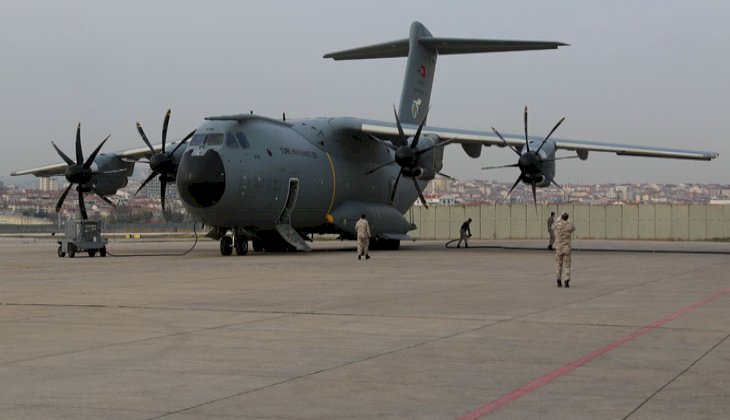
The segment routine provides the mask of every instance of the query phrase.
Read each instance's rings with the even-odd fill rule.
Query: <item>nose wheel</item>
[[[234,248],[237,256],[238,254],[240,256],[248,254],[248,239],[246,236],[238,235],[234,237],[228,236],[224,236],[220,238],[220,249],[221,255],[226,256],[232,255]]]
[[[223,236],[220,240],[220,249],[221,255],[225,256],[229,256],[232,254],[233,246],[233,239],[229,236]]]
[[[237,255],[242,256],[242,255],[246,255],[248,252],[248,238],[244,236],[237,235],[234,239],[234,247]]]

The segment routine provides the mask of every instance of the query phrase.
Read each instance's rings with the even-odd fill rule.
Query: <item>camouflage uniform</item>
[[[571,271],[571,238],[575,228],[574,224],[566,220],[560,219],[554,223],[553,228],[556,239],[555,245],[556,255],[556,276],[559,286],[561,285],[560,281],[563,270],[563,266],[565,266],[565,271],[566,287],[570,281]]]
[[[370,229],[368,221],[364,218],[360,218],[356,224],[355,228],[357,235],[357,243],[358,241],[357,251],[358,259],[364,256],[368,259],[370,258],[368,253],[370,233]]]
[[[553,248],[555,241],[555,235],[553,226],[555,222],[555,218],[553,214],[548,218],[547,223],[547,227],[549,235],[549,244],[548,249],[553,249]]]

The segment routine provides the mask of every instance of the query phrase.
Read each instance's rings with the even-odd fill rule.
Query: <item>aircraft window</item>
[[[194,135],[190,142],[190,146],[200,146],[203,142],[205,138],[205,134],[198,134]]]
[[[238,141],[242,148],[248,148],[249,146],[249,144],[247,140],[245,135],[241,132],[238,132],[235,134]]]
[[[227,147],[234,148],[239,148],[238,143],[237,143],[235,138],[234,137],[231,133],[227,133],[226,136],[225,143]]]
[[[221,145],[223,142],[224,137],[222,133],[213,133],[211,134],[207,134],[205,140],[205,145],[208,146]]]

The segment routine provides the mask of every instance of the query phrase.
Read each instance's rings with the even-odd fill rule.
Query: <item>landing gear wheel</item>
[[[62,250],[62,246],[60,245],[59,244],[58,251],[58,257],[63,258],[65,256],[65,252]]]
[[[246,255],[248,251],[248,238],[244,236],[236,236],[234,239],[234,245],[236,253],[238,256]]]
[[[90,257],[94,257],[96,254],[96,250],[95,250],[92,249],[87,251],[89,256]]]
[[[67,247],[68,253],[69,258],[74,258],[76,253],[76,248],[74,244],[69,243]]]
[[[106,247],[105,246],[100,249],[100,257],[106,257],[107,253]]]
[[[229,256],[232,254],[233,246],[233,241],[231,237],[229,236],[223,236],[220,240],[220,249],[221,255],[225,256]]]

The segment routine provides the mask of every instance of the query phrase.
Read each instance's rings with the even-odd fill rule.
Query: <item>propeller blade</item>
[[[529,146],[528,131],[528,113],[527,106],[525,106],[524,111],[524,123],[525,137],[525,141],[528,153],[530,150]]]
[[[169,155],[169,156],[173,156],[177,149],[185,143],[194,135],[197,130],[194,130],[188,134],[183,140],[178,143]]]
[[[522,172],[511,188],[508,193],[508,197],[509,196],[516,186],[523,180],[524,176],[524,175]]]
[[[397,162],[394,160],[389,162],[388,162],[381,165],[365,173],[365,175],[368,175],[384,167],[392,164]]]
[[[397,147],[390,142],[383,140],[371,134],[369,134],[369,137],[374,140],[383,144],[387,147],[394,151],[397,150]]]
[[[81,185],[78,185],[77,188],[78,193],[79,205],[80,210],[82,219],[86,220],[88,217],[85,206],[83,194],[81,187]]]
[[[148,139],[146,135],[139,122],[137,122],[136,125],[137,129],[143,140],[153,154],[156,153],[154,149]]]
[[[436,173],[443,177],[444,177],[450,180],[455,180],[455,178],[444,173],[437,171]]]
[[[419,141],[423,126],[424,126],[428,115],[428,111],[427,111],[424,116],[420,124],[414,137],[414,139],[410,147],[415,150]]]
[[[146,186],[146,184],[150,182],[158,173],[153,171],[148,177],[141,185],[135,193],[135,195],[142,189]]]
[[[162,135],[162,153],[166,152],[165,151],[165,148],[167,132],[171,111],[172,110],[168,109],[165,115],[163,124]]]
[[[116,204],[113,202],[107,197],[97,192],[95,192],[96,195],[109,204],[114,207],[116,207]]]
[[[535,209],[535,213],[537,217],[538,214],[538,210],[536,198],[536,182],[533,180],[531,184],[532,188],[533,197],[533,201]]]
[[[81,144],[80,135],[80,124],[79,122],[77,126],[76,139],[75,147],[76,151],[76,164],[78,165],[82,165],[84,161]]]
[[[394,203],[395,197],[397,190],[399,179],[400,179],[403,172],[403,171],[402,167],[397,176],[392,189],[389,204],[392,206]]]
[[[163,175],[160,177],[161,205],[164,214],[165,207],[165,203],[166,189],[167,182]]]
[[[399,142],[398,147],[402,146],[406,141],[405,135],[396,110],[395,106],[394,104],[393,108],[399,134]]]
[[[99,152],[101,148],[104,144],[110,137],[110,135],[108,135],[97,147],[92,153],[84,164],[84,168],[88,169],[91,165]]]
[[[491,127],[492,129],[495,133],[502,141],[502,142],[512,150],[518,155],[520,155],[520,152],[517,150],[518,149],[506,141],[502,135],[493,127]]]
[[[417,178],[412,178],[414,185],[419,195],[419,198],[422,203],[424,207],[428,209],[428,206],[424,196],[423,195],[422,191],[416,179]]]
[[[512,167],[519,167],[519,164],[510,164],[508,165],[495,166],[487,167],[483,167],[480,169],[484,170],[487,170],[503,168]]]
[[[69,158],[66,154],[61,151],[53,141],[51,141],[52,144],[55,149],[65,162],[69,165],[74,165],[75,163],[74,161]]]
[[[55,212],[59,212],[62,206],[62,205],[66,198],[70,190],[73,186],[73,184],[69,184],[69,185],[63,193],[58,201],[56,205]]]
[[[547,141],[549,138],[553,133],[561,124],[565,119],[565,117],[562,117],[549,133],[543,141],[538,149],[536,153],[539,153],[543,146]]]
[[[442,142],[437,143],[432,146],[417,152],[416,153],[417,156],[420,156],[425,153],[435,148],[439,147],[443,147],[451,143],[455,139],[449,139]]]

